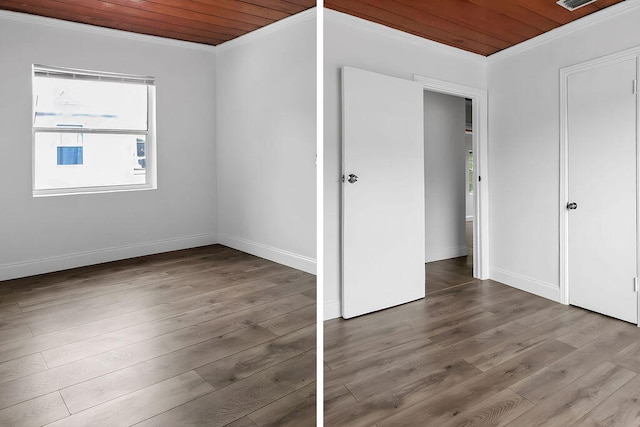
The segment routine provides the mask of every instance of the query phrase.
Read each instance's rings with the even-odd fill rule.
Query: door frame
[[[569,141],[568,132],[568,80],[570,76],[579,73],[593,70],[624,61],[636,58],[636,81],[638,81],[640,66],[640,47],[635,47],[566,67],[560,69],[560,170],[559,209],[559,277],[560,303],[569,305],[570,288],[569,283],[568,252],[568,224],[569,218],[566,206],[568,202],[568,187],[569,181],[568,172],[568,145]],[[640,97],[636,96],[636,188],[640,190],[640,149],[640,118],[638,114],[640,110]],[[640,265],[640,260],[638,252],[640,245],[640,197],[637,197],[636,208],[637,216],[636,255],[637,265]],[[640,292],[635,292],[638,299],[638,319],[640,327]]]
[[[489,278],[489,206],[489,177],[487,165],[488,153],[488,98],[486,90],[458,84],[414,74],[413,80],[423,86],[423,90],[472,99],[472,147],[474,155],[474,213],[473,236],[473,277],[484,280]],[[481,182],[477,178],[481,176]]]

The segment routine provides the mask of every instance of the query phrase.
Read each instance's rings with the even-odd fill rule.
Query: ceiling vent
[[[573,11],[581,7],[594,2],[597,0],[560,0],[556,3],[567,9],[570,11]]]

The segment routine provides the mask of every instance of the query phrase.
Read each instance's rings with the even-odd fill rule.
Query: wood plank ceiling
[[[532,38],[577,19],[620,2],[623,0],[598,0],[572,12],[556,4],[554,0],[394,0],[324,0],[325,7],[384,25],[428,39],[482,55],[487,56]]]
[[[217,45],[277,21],[315,6],[315,0],[27,0],[0,0],[0,9],[8,10],[144,34],[211,45]]]

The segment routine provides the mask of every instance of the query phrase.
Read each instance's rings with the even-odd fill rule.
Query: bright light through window
[[[154,163],[150,154],[154,153],[154,83],[152,78],[49,68],[34,66],[33,87],[34,107],[33,126],[34,136],[33,147],[34,173],[33,190],[35,196],[75,193],[154,188]]]

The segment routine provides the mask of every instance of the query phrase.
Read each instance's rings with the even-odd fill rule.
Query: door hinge
[[[638,277],[634,277],[634,292],[638,292]]]
[[[637,80],[633,80],[633,94],[637,94]]]

